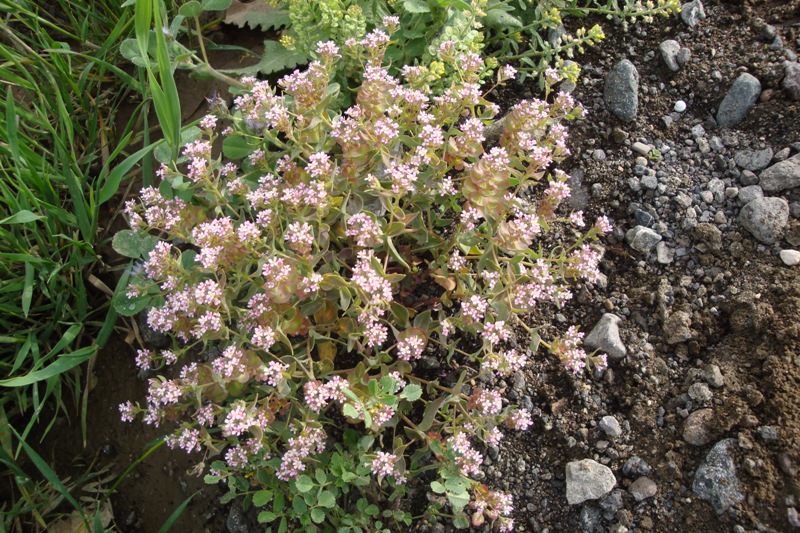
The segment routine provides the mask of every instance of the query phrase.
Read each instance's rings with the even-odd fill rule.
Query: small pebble
[[[794,266],[800,263],[800,251],[794,250],[781,250],[780,257],[784,264],[788,266]]]
[[[685,102],[683,100],[679,100],[675,103],[674,107],[674,111],[681,113],[685,111],[687,106]]]

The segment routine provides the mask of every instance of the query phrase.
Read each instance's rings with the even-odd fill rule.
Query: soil
[[[516,531],[790,531],[790,511],[800,503],[800,324],[800,266],[786,267],[776,253],[791,246],[785,239],[772,246],[762,245],[737,223],[741,205],[734,196],[707,204],[702,199],[711,179],[717,178],[730,188],[741,187],[741,169],[729,164],[736,151],[748,148],[800,151],[800,105],[788,99],[780,87],[786,50],[798,52],[800,2],[707,2],[706,17],[692,30],[677,15],[648,24],[632,24],[627,32],[600,18],[608,38],[579,59],[584,72],[573,95],[588,108],[587,119],[570,125],[572,158],[563,166],[573,177],[575,207],[585,210],[587,221],[606,213],[618,229],[605,244],[604,281],[576,290],[573,302],[552,314],[554,330],[576,323],[588,333],[605,312],[621,316],[620,331],[628,356],[611,362],[605,373],[576,380],[549,357],[540,357],[508,384],[510,400],[533,407],[537,424],[524,434],[507,434],[499,451],[490,453],[485,469],[487,485],[514,494]],[[145,398],[147,381],[136,378],[133,349],[118,338],[96,359],[96,386],[89,398],[89,437],[84,449],[78,428],[61,421],[41,449],[61,475],[75,475],[74,457],[98,455],[120,472],[159,435],[148,426],[119,423],[118,403]],[[182,452],[161,448],[142,462],[111,497],[118,530],[155,532],[180,503],[199,490],[173,530],[224,532],[231,505],[219,505],[219,489],[186,472],[195,463]],[[743,501],[719,514],[693,491],[694,474],[717,441],[735,439],[734,460]],[[632,123],[621,123],[603,105],[604,78],[613,65],[625,57],[632,61],[640,74],[638,115]],[[568,462],[590,458],[610,467],[617,487],[605,498],[570,506],[565,498],[565,467]],[[710,119],[735,77],[747,70],[762,82],[763,95],[740,125],[720,131]],[[636,210],[650,215],[651,225],[676,254],[669,264],[634,250],[624,241],[625,231],[637,225]],[[634,141],[659,147],[661,156],[645,161],[665,187],[653,190],[631,188],[631,177],[638,182]],[[639,476],[624,465],[634,455],[648,463],[657,494],[638,503],[628,489]],[[712,439],[697,447],[682,436],[688,415],[704,407],[712,411],[706,430]],[[691,60],[674,74],[663,63],[657,46],[668,38],[691,50]],[[709,364],[719,367],[724,383],[708,387],[712,397],[689,395],[690,385],[707,383]],[[758,36],[762,21],[774,25],[785,49],[773,50]],[[683,311],[689,318],[684,342],[667,342],[674,330],[670,318]],[[719,151],[707,151],[690,130],[699,123],[705,128],[705,142],[716,136],[724,143]],[[610,438],[597,424],[606,414],[615,417],[623,429],[620,437]],[[681,193],[691,199],[692,216],[674,201]],[[532,84],[512,90],[526,98],[536,94]],[[796,208],[786,239],[799,232]],[[688,104],[685,113],[672,112],[679,98]],[[782,193],[789,202],[798,202],[799,190]]]

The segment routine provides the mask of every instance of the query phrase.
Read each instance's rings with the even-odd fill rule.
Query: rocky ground
[[[607,42],[580,59],[584,74],[573,95],[589,109],[587,119],[571,127],[573,158],[568,169],[573,178],[575,207],[612,217],[617,230],[605,247],[604,280],[581,291],[574,302],[555,316],[556,322],[582,324],[589,344],[610,353],[610,369],[593,380],[575,381],[544,360],[508,382],[512,399],[541,413],[535,429],[520,437],[510,436],[501,449],[493,451],[485,469],[489,484],[516,494],[518,531],[788,531],[800,527],[800,480],[797,469],[800,452],[800,220],[800,66],[797,62],[800,2],[729,3],[697,1],[684,5],[682,14],[648,25],[635,24],[626,32],[606,26]]]

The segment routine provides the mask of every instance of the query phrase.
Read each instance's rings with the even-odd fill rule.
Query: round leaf
[[[314,485],[312,479],[307,475],[303,474],[298,477],[296,481],[296,487],[299,493],[303,493],[308,491],[312,489]]]
[[[188,18],[193,18],[198,16],[202,13],[203,9],[202,5],[197,0],[191,0],[180,7],[178,12],[181,15]]]

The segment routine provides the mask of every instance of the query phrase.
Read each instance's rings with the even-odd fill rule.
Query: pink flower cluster
[[[469,405],[473,406],[486,415],[495,415],[500,413],[502,409],[502,396],[498,391],[479,388],[472,393],[469,399]]]
[[[326,443],[326,436],[325,431],[321,428],[306,427],[295,436],[288,439],[288,449],[284,454],[279,468],[276,473],[276,477],[284,481],[288,481],[297,477],[307,468],[303,460],[313,453],[323,453]]]
[[[343,392],[350,384],[339,376],[334,376],[331,380],[325,383],[319,380],[312,380],[305,383],[304,388],[304,394],[305,400],[310,409],[316,413],[319,413],[326,408],[330,400],[335,401],[340,404],[344,403],[347,399]]]
[[[347,222],[348,228],[346,232],[346,236],[355,238],[357,246],[366,247],[376,245],[380,243],[382,234],[379,226],[372,217],[370,217],[367,213],[361,212],[350,217]]]
[[[415,335],[410,335],[404,338],[397,343],[397,357],[406,361],[410,361],[418,359],[422,356],[423,351],[425,347],[425,339],[418,335],[414,334]]]
[[[456,462],[462,474],[467,477],[478,475],[480,471],[480,467],[483,462],[483,455],[477,451],[473,449],[466,432],[461,432],[447,440],[452,450],[456,453]]]
[[[399,460],[397,455],[386,452],[379,451],[375,453],[375,457],[371,462],[365,465],[370,467],[373,474],[379,477],[392,476],[396,482],[401,484],[406,482],[406,478],[399,469],[397,464]]]

